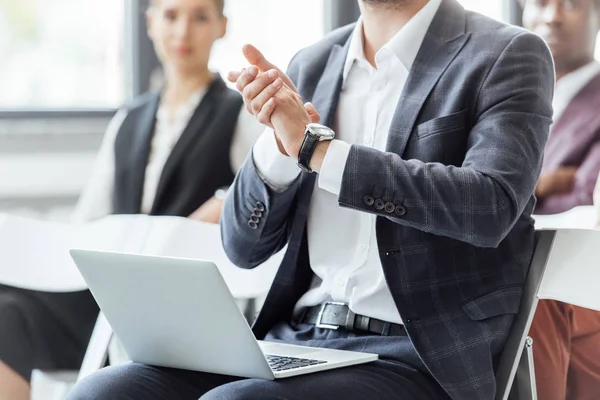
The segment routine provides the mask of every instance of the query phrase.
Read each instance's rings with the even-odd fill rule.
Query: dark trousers
[[[70,293],[54,293],[35,291],[0,285],[0,360],[29,382],[33,369],[47,370],[79,370],[99,311],[94,299],[89,291]]]
[[[133,363],[103,369],[79,383],[69,395],[68,400],[157,400],[170,399],[193,400],[239,400],[244,399],[277,400],[364,399],[368,400],[449,399],[429,374],[420,360],[408,338],[365,335],[316,328],[305,324],[294,327],[284,322],[272,329],[266,340],[340,349],[370,352],[380,354],[380,360],[366,364],[271,381],[258,379],[243,379],[220,375],[154,367]]]
[[[539,400],[585,400],[600,399],[600,312],[552,300],[540,300],[535,315],[530,332],[533,342],[534,365],[537,385],[538,396]]]

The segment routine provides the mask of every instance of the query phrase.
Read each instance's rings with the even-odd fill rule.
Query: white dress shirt
[[[156,117],[155,131],[152,139],[147,167],[146,166],[141,208],[142,213],[149,213],[152,207],[163,168],[169,156],[206,92],[206,88],[193,94],[188,102],[177,108],[171,117],[164,105],[160,104]],[[107,215],[112,212],[112,199],[114,183],[115,164],[114,145],[119,130],[126,116],[126,111],[120,110],[113,118],[108,126],[89,181],[81,195],[72,216],[72,220],[76,222],[93,220]],[[230,151],[231,168],[234,173],[240,168],[256,140],[264,130],[264,126],[260,125],[254,116],[250,114],[242,106],[238,119]]]
[[[354,313],[396,323],[402,322],[385,279],[379,255],[375,228],[376,216],[366,213],[340,207],[338,201],[344,170],[352,143],[385,151],[391,121],[411,68],[428,29],[440,5],[441,0],[432,0],[404,26],[375,56],[376,69],[367,61],[364,54],[362,19],[358,22],[352,36],[343,74],[343,83],[336,118],[336,140],[332,141],[325,157],[310,204],[307,225],[310,264],[316,276],[311,289],[297,302],[296,310],[328,301],[346,302]],[[266,130],[254,146],[253,155],[258,171],[268,184],[275,188],[282,188],[289,184],[298,176],[299,170],[295,161],[282,155],[278,150],[272,130]]]
[[[600,62],[595,60],[590,63],[568,74],[567,74],[557,81],[553,101],[553,118],[554,122],[558,121],[568,106],[576,95],[595,77],[600,73]]]

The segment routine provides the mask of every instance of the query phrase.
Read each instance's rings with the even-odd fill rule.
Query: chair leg
[[[71,383],[63,382],[59,390],[58,389],[54,399],[58,400],[62,400],[66,399],[67,396],[75,384]]]
[[[537,400],[537,394],[532,345],[533,347],[533,338],[528,337],[525,343],[525,347],[520,360],[508,400]]]
[[[77,371],[62,371],[46,372],[34,369],[31,380],[31,396],[32,400],[64,400],[75,383],[77,375]]]
[[[113,330],[101,311],[97,320],[85,354],[77,380],[78,382],[90,374],[104,367],[107,360],[109,344],[113,335]]]
[[[254,321],[256,312],[256,299],[248,299],[244,310],[244,315],[246,319],[251,326]]]

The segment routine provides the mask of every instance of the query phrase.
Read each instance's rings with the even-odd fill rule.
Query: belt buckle
[[[322,320],[326,306],[331,305],[346,306],[346,303],[340,302],[326,302],[322,304],[321,303],[321,307],[319,311],[315,325],[318,328],[329,329],[334,330],[338,330],[340,326],[334,325],[324,324],[323,325]]]

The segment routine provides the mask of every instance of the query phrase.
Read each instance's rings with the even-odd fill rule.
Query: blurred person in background
[[[553,104],[554,108],[554,122],[546,149],[542,173],[536,189],[538,201],[535,211],[538,214],[550,214],[561,213],[577,206],[592,205],[595,182],[600,170],[600,87],[600,63],[594,59],[596,40],[600,27],[600,0],[522,0],[525,4],[524,23],[526,27],[543,37],[552,51],[556,69],[557,81]]]
[[[90,180],[81,197],[74,213],[74,221],[89,221],[110,214],[138,214],[188,216],[201,221],[218,223],[223,201],[216,193],[232,183],[234,176],[256,139],[264,129],[253,116],[245,112],[240,94],[228,88],[220,76],[210,71],[208,66],[210,53],[214,42],[225,35],[228,22],[223,13],[224,0],[153,0],[147,14],[148,32],[163,67],[165,84],[159,92],[145,94],[118,112],[109,125]],[[99,310],[89,291],[57,294],[0,286],[0,400],[24,400],[30,398],[30,380],[33,369],[48,370],[79,369]]]
[[[524,0],[524,26],[543,37],[551,49],[555,63],[557,81],[554,102],[554,121],[545,154],[542,174],[536,189],[539,201],[535,213],[546,214],[563,212],[577,206],[592,204],[594,188],[600,172],[600,63],[594,60],[596,40],[600,27],[600,0]],[[540,300],[530,333],[535,342],[533,346],[538,397],[544,400],[576,400],[600,398],[600,312],[552,300]]]

